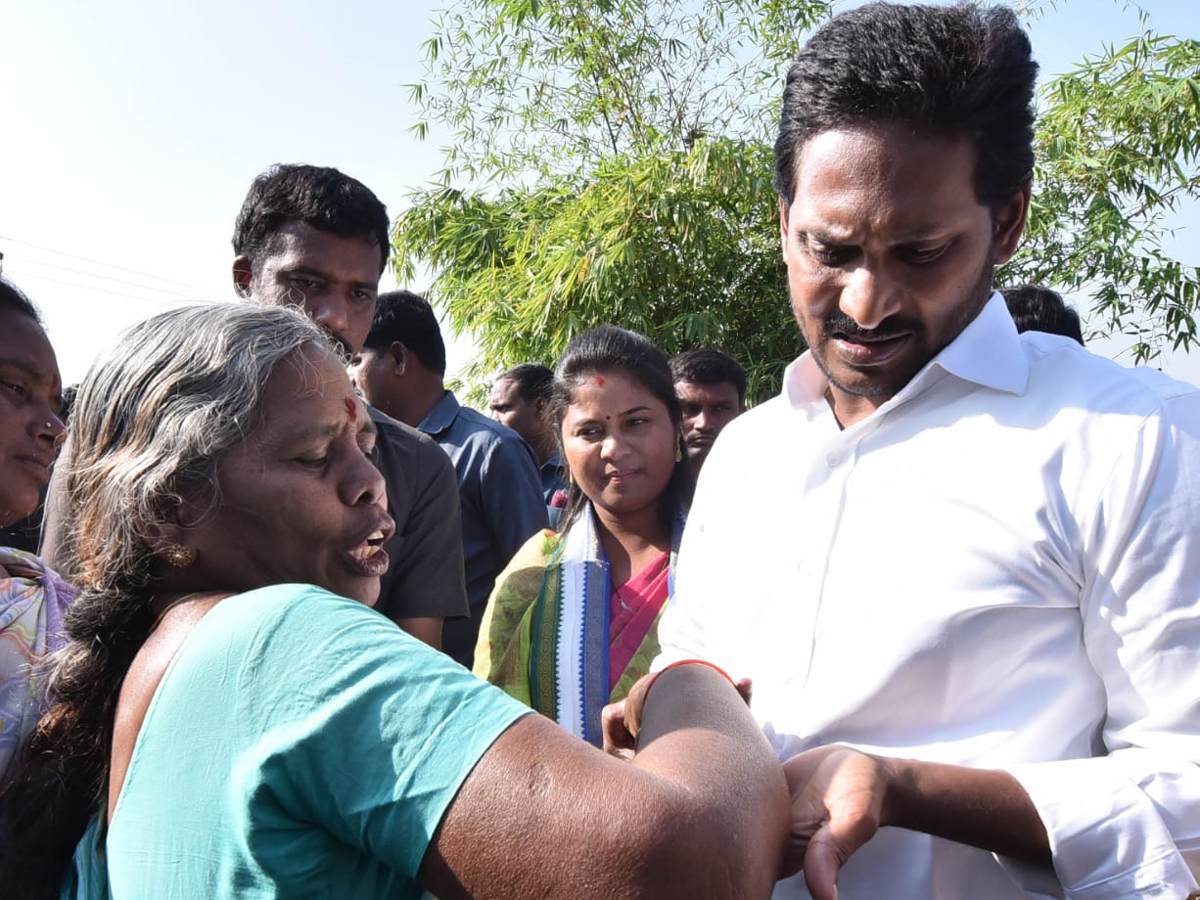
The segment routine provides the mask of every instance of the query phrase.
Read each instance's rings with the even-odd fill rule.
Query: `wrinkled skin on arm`
[[[782,770],[738,694],[715,671],[693,666],[665,673],[652,699],[644,696],[637,751],[631,763],[605,755],[538,715],[525,716],[505,732],[479,761],[441,823],[422,865],[421,881],[441,899],[512,900],[519,898],[701,900],[705,898],[769,898],[780,867],[789,830],[788,792]]]

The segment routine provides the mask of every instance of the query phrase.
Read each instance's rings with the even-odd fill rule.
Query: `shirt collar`
[[[1018,333],[1002,296],[996,291],[977,315],[958,336],[919,372],[890,402],[918,393],[932,380],[939,380],[943,372],[981,386],[1020,395],[1027,389],[1029,378],[1029,365],[1020,344]],[[816,363],[809,350],[785,369],[782,394],[792,408],[802,408],[824,398],[829,382]]]
[[[995,291],[978,315],[913,381],[919,380],[926,371],[936,366],[959,378],[989,388],[1019,395],[1027,391],[1030,374],[1028,361],[1022,348],[1016,327],[1001,294]]]
[[[807,351],[785,368],[783,380],[783,395],[791,407],[797,409],[823,400],[825,392],[828,387],[828,380],[816,363],[811,351]]]
[[[440,434],[450,428],[454,422],[461,408],[452,391],[446,391],[442,398],[418,426],[419,430],[431,436]]]

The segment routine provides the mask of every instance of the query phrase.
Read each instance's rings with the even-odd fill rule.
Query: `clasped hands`
[[[790,834],[779,878],[788,877],[802,870],[813,900],[835,900],[837,873],[848,858],[885,824],[885,803],[894,773],[888,761],[837,744],[811,749],[788,760],[783,766],[791,796]],[[605,752],[629,759],[635,751],[642,710],[654,676],[649,674],[638,681],[625,699],[605,707],[602,720]],[[747,678],[733,682],[745,701],[750,703],[751,683]]]

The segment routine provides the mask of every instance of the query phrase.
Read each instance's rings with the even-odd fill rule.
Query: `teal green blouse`
[[[103,847],[97,853],[98,825],[82,840],[63,896],[94,898],[110,890],[112,898],[280,898],[285,897],[420,898],[417,872],[433,834],[464,779],[495,738],[529,709],[474,677],[444,655],[425,646],[367,607],[308,585],[281,585],[250,592],[220,602],[200,621],[167,670],[148,709]]]

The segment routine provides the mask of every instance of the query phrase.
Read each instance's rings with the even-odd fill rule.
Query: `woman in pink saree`
[[[473,671],[594,745],[602,744],[600,717],[604,705],[622,699],[658,653],[657,624],[671,592],[675,556],[692,490],[691,476],[680,447],[680,411],[666,357],[643,335],[609,325],[584,332],[573,340],[556,368],[552,400],[547,410],[570,474],[568,504],[557,533],[548,530],[531,538],[499,576],[483,620]]]

